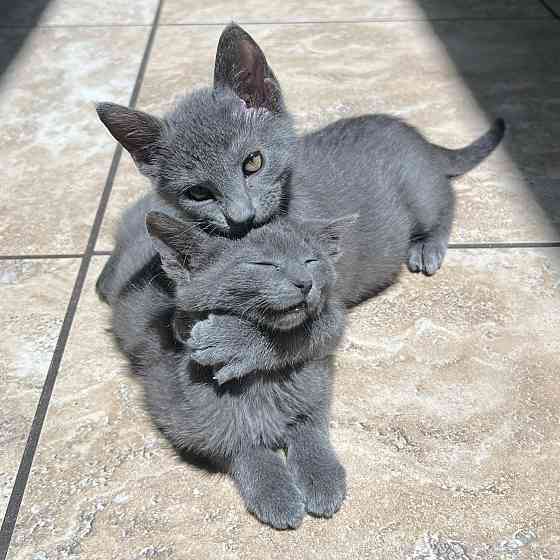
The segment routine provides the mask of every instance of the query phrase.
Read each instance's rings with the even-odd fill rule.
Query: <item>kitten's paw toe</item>
[[[293,484],[288,486],[278,487],[264,495],[256,496],[252,503],[247,504],[249,511],[255,515],[260,521],[277,529],[294,529],[300,526],[303,520],[305,513],[305,509],[304,498],[296,486]]]
[[[190,348],[195,349],[204,348],[210,345],[212,341],[212,337],[213,321],[210,319],[206,319],[195,323],[191,330],[190,336],[187,342]]]
[[[444,243],[432,241],[419,241],[413,243],[409,250],[407,265],[410,271],[414,273],[421,272],[428,276],[435,274],[440,268],[446,253],[447,248]]]
[[[220,358],[213,347],[207,348],[203,348],[193,349],[193,346],[190,346],[190,338],[187,344],[192,348],[190,356],[193,360],[200,364],[204,366],[214,366],[221,363]]]
[[[417,273],[422,271],[422,243],[415,243],[411,245],[409,250],[407,264],[409,271],[413,273]]]
[[[423,273],[430,276],[436,273],[441,266],[445,256],[447,247],[440,243],[434,242],[424,243],[423,252]]]
[[[346,496],[346,476],[344,468],[335,457],[325,457],[320,462],[310,461],[293,467],[297,481],[306,498],[306,511],[312,516],[330,518],[341,508]]]
[[[340,465],[337,473],[327,478],[322,477],[312,481],[312,483],[306,493],[306,508],[308,513],[314,516],[321,517],[330,518],[339,510],[343,503],[346,496],[346,484],[344,468]]]
[[[249,372],[239,364],[233,363],[225,366],[215,373],[214,378],[217,382],[220,385],[241,377],[242,377]]]

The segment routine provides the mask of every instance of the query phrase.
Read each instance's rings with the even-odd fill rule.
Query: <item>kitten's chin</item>
[[[275,330],[288,331],[300,326],[308,317],[308,311],[303,305],[301,309],[296,309],[268,318],[269,326]]]
[[[308,320],[316,318],[320,313],[323,306],[322,301],[317,305],[311,305],[303,303],[288,310],[275,312],[266,318],[266,326],[274,330],[287,331],[294,329],[298,327]]]
[[[260,318],[260,322],[272,330],[287,331],[297,328],[307,321],[316,319],[322,312],[325,306],[327,299],[327,292],[324,290],[312,290],[306,300],[285,309],[270,310]]]

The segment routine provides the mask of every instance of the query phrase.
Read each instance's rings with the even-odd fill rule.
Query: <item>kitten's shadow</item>
[[[205,474],[210,475],[225,475],[227,472],[225,466],[214,463],[209,459],[180,448],[175,447],[175,450],[180,459],[191,466]]]

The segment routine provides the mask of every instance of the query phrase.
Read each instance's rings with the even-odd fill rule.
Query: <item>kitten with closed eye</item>
[[[296,220],[329,219],[358,212],[360,216],[345,241],[344,255],[338,264],[340,297],[349,306],[360,302],[391,284],[404,262],[411,271],[432,275],[440,268],[446,252],[454,213],[454,195],[450,180],[471,170],[492,152],[503,136],[505,127],[501,119],[485,134],[466,148],[450,150],[428,142],[417,130],[398,119],[385,115],[369,115],[339,120],[320,130],[299,137],[295,133],[291,116],[286,109],[278,81],[258,44],[242,29],[233,23],[222,32],[217,49],[213,88],[199,90],[181,100],[176,107],[162,118],[110,103],[99,103],[96,109],[101,120],[133,158],[141,172],[149,178],[157,194],[138,202],[140,208],[164,208],[203,224],[218,234],[235,238],[285,212]],[[142,235],[138,212],[133,212],[128,235],[120,235],[114,254],[98,281],[98,293],[105,299],[112,290],[112,269],[122,253]]]
[[[119,294],[111,301],[113,330],[118,342],[142,380],[147,405],[155,422],[175,446],[209,462],[232,475],[249,510],[263,522],[280,529],[298,527],[306,511],[317,516],[330,517],[340,508],[345,496],[345,474],[330,443],[328,426],[332,379],[327,355],[333,351],[343,330],[345,309],[334,293],[335,273],[333,261],[338,257],[340,241],[354,218],[310,226],[299,225],[284,219],[251,231],[239,241],[206,234],[162,213],[151,212],[145,222],[168,278],[173,280],[173,290],[165,277],[154,278],[149,263],[134,270],[132,262],[118,266]],[[199,363],[216,362],[214,352],[229,344],[238,355],[250,356],[252,370],[232,383],[232,369],[226,366],[216,371]],[[226,318],[230,326],[230,341],[222,340],[218,348],[197,329],[201,318],[209,315],[203,322]],[[276,451],[286,449],[286,459]]]

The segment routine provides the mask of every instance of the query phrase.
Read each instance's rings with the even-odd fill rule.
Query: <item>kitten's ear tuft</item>
[[[100,119],[115,139],[130,153],[141,172],[150,175],[150,168],[154,163],[156,152],[156,145],[163,135],[164,129],[163,121],[144,112],[135,110],[113,103],[104,102],[96,104],[96,110]]]
[[[359,214],[355,214],[347,215],[329,222],[326,222],[320,230],[320,236],[326,247],[331,258],[336,262],[342,254],[342,249],[344,238],[359,219]]]
[[[280,85],[268,64],[265,55],[258,45],[249,34],[236,24],[232,23],[225,28],[220,37],[216,54],[214,74],[214,88],[226,87],[231,89],[250,107],[257,108],[262,107],[274,112],[281,112],[285,111]]]
[[[176,308],[173,318],[171,322],[172,330],[175,340],[183,344],[186,344],[189,337],[192,326],[192,320],[190,316],[184,311],[179,308]]]
[[[211,256],[217,255],[224,247],[226,243],[221,237],[210,235],[194,224],[187,223],[161,212],[151,211],[146,216],[146,228],[156,250],[160,255],[163,268],[172,279],[176,280],[188,278],[189,272],[201,266]]]
[[[162,267],[171,279],[176,281],[182,278],[188,277],[189,261],[191,254],[190,231],[192,228],[183,222],[161,212],[151,211],[146,216],[146,228],[149,235],[156,250],[159,254],[161,259]]]

